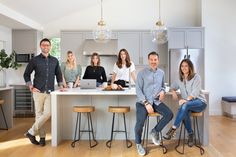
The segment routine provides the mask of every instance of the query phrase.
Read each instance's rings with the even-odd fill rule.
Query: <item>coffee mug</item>
[[[68,85],[69,88],[73,88],[73,82],[69,82]]]
[[[105,88],[109,85],[108,84],[107,82],[103,82],[103,85],[102,83],[103,88]]]

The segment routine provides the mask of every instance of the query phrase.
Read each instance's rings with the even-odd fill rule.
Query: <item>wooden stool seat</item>
[[[159,113],[155,112],[153,113],[149,113],[148,116],[150,117],[154,117],[161,116]]]
[[[203,112],[191,112],[191,116],[195,117],[199,117],[203,116]]]
[[[93,106],[74,106],[73,109],[74,112],[87,113],[94,112],[95,111],[95,107]]]
[[[108,111],[108,112],[117,113],[125,113],[130,112],[130,107],[128,106],[109,106]]]

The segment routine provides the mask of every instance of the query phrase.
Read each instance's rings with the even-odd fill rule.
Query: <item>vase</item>
[[[6,87],[6,71],[4,69],[0,69],[0,88],[2,88]]]

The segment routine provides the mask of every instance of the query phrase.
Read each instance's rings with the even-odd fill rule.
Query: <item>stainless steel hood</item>
[[[96,42],[92,39],[86,39],[84,43],[83,51],[83,55],[92,55],[92,53],[96,52],[100,55],[117,55],[118,51],[117,53],[118,49],[117,51],[118,45],[118,40],[116,39],[111,39],[109,42],[105,43],[98,43]]]

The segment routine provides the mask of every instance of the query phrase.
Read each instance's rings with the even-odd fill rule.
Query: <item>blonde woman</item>
[[[68,83],[71,82],[73,82],[73,86],[74,88],[78,86],[79,86],[79,82],[81,75],[81,67],[80,65],[76,63],[76,59],[72,51],[68,51],[67,54],[67,61],[62,63],[61,65],[61,69],[63,77],[63,85],[66,89],[68,87]]]

